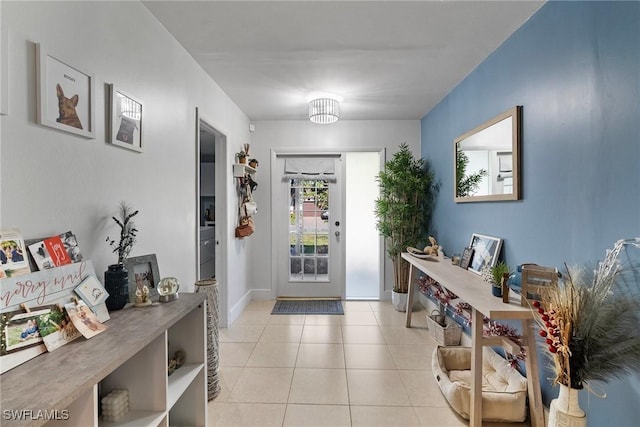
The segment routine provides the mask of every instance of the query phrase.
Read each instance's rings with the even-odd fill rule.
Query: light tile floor
[[[389,302],[344,301],[345,316],[293,315],[270,315],[274,301],[256,301],[251,303],[233,325],[220,331],[220,379],[222,390],[217,398],[209,404],[209,426],[241,427],[296,426],[315,427],[364,426],[428,426],[439,427],[468,425],[468,421],[458,417],[442,396],[431,371],[431,356],[436,345],[426,327],[426,314],[424,310],[413,313],[412,328],[405,328],[405,314],[395,311]],[[495,423],[494,426],[508,427],[513,426],[526,427],[528,423],[517,424]]]

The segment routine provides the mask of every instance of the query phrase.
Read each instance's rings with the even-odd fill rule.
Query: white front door
[[[292,179],[283,177],[284,157],[277,156],[274,174],[274,193],[273,213],[275,221],[275,260],[277,297],[344,297],[343,246],[341,233],[343,219],[341,180],[341,166],[336,167],[336,179],[331,181],[319,178],[309,177]],[[335,163],[342,165],[338,157]]]

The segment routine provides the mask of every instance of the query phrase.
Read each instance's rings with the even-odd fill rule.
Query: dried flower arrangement
[[[110,237],[105,238],[109,245],[113,247],[113,253],[118,253],[118,260],[117,264],[123,264],[129,255],[136,240],[138,230],[135,228],[135,224],[131,219],[140,212],[138,210],[134,211],[130,207],[126,202],[122,201],[119,206],[118,217],[114,216],[112,218],[120,228],[120,238],[118,243],[116,246],[116,241],[109,238]]]
[[[540,335],[545,338],[546,353],[552,360],[555,375],[554,382],[573,388],[580,389],[589,381],[596,380],[604,382],[640,371],[640,256],[637,261],[624,249],[640,248],[640,238],[617,241],[612,250],[607,250],[605,258],[595,270],[585,267],[568,267],[565,279],[542,296],[541,302],[532,302],[534,310],[538,313],[537,320],[540,327]]]

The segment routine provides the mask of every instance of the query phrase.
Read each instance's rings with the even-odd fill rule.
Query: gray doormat
[[[294,299],[289,300],[277,300],[271,314],[276,315],[301,314],[339,315],[343,315],[344,313],[341,300],[337,300],[309,299],[311,300]]]

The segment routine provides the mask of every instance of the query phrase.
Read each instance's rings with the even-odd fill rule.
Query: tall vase
[[[105,302],[108,309],[113,311],[122,309],[127,304],[129,296],[128,285],[128,272],[123,264],[115,264],[107,266],[108,268],[104,275],[105,281],[105,288],[109,295],[109,296]]]
[[[579,406],[578,395],[579,390],[560,384],[559,398],[551,400],[548,423],[548,427],[586,427],[587,423],[587,418],[584,412]]]
[[[219,316],[218,293],[218,286],[216,278],[200,280],[195,283],[196,293],[205,293],[207,300],[207,372],[208,372],[207,379],[208,401],[213,400],[220,393],[221,389],[219,383]]]

